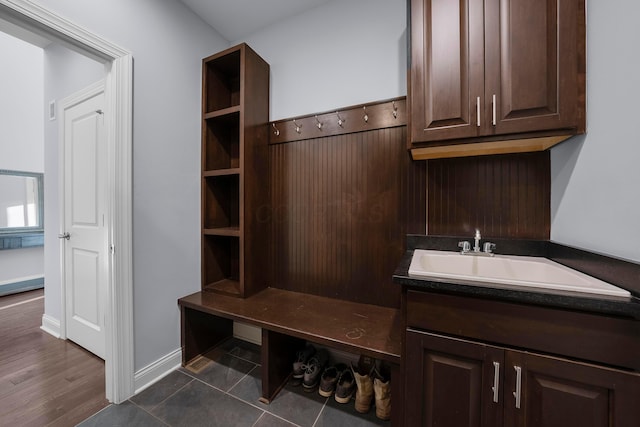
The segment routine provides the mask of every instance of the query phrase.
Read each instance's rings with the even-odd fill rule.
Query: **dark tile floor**
[[[337,404],[333,398],[323,398],[317,392],[306,393],[300,385],[296,387],[287,385],[268,406],[258,401],[261,389],[260,370],[260,347],[233,338],[208,355],[213,361],[197,374],[181,368],[120,405],[111,405],[81,423],[78,427],[145,426],[208,426],[289,427],[293,426],[308,427],[344,427],[390,426],[390,422],[385,422],[375,418],[375,407],[367,414],[360,414],[355,411],[353,401],[349,404]]]

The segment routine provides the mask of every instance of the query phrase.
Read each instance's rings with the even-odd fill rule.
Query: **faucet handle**
[[[458,247],[462,248],[462,252],[465,253],[470,251],[471,249],[470,243],[467,241],[461,241],[458,243]]]
[[[483,246],[483,251],[486,253],[492,253],[493,250],[495,250],[496,246],[494,243],[490,242],[485,242]]]
[[[475,232],[475,237],[473,238],[477,239],[481,239],[481,234],[479,229],[476,229]]]

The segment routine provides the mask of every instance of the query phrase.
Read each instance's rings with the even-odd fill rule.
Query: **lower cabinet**
[[[405,373],[405,426],[418,426],[459,427],[469,426],[566,427],[571,426],[590,427],[628,427],[640,425],[640,374],[538,354],[428,333],[410,328],[406,330]]]

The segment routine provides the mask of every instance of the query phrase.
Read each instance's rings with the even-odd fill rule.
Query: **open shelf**
[[[226,227],[210,228],[204,229],[203,233],[206,235],[221,236],[227,236],[240,237],[240,231],[239,227],[235,226],[233,227]]]
[[[228,279],[224,279],[219,281],[205,285],[204,287],[204,291],[226,294],[232,296],[241,296],[241,290],[240,281]]]
[[[240,224],[240,192],[239,187],[240,175],[223,175],[207,177],[203,180],[203,229],[212,229],[230,227],[238,228]]]
[[[211,177],[222,176],[239,175],[240,173],[240,168],[230,168],[228,169],[206,170],[203,171],[203,177]]]
[[[209,60],[205,60],[204,67],[204,78],[205,112],[210,112],[236,106],[240,104],[240,69],[241,54],[240,49],[225,55],[214,58]]]
[[[239,106],[234,106],[223,109],[204,113],[204,120],[215,119],[223,119],[226,117],[230,117],[239,114],[240,110]]]
[[[234,168],[240,168],[240,113],[236,111],[228,114],[213,116],[205,120],[203,139],[203,170],[210,170]]]
[[[202,243],[203,245],[203,262],[202,266],[203,282],[203,289],[213,291],[219,291],[236,296],[241,294],[240,279],[240,244],[238,237],[228,236],[217,236],[204,234]]]

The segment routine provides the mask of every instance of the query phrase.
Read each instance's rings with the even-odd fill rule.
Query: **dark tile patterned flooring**
[[[304,392],[302,387],[287,385],[269,405],[259,402],[261,389],[260,370],[260,347],[234,338],[207,355],[213,361],[197,374],[181,368],[175,371],[121,405],[110,405],[81,423],[78,427],[145,426],[170,426],[277,427],[341,427],[390,426],[390,422],[385,422],[376,418],[374,406],[367,415],[355,412],[353,401],[349,404],[337,404],[333,397],[323,398],[315,391],[311,393]]]

